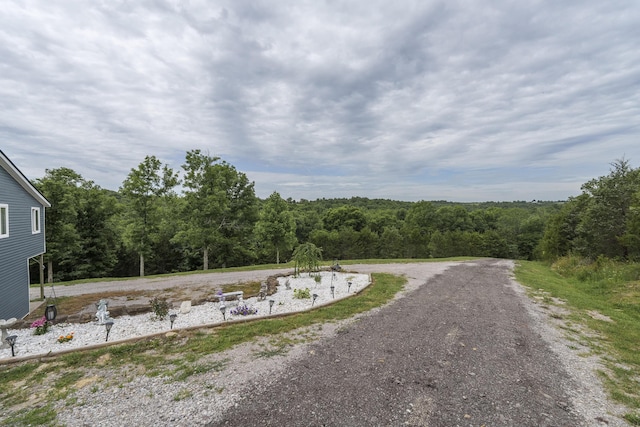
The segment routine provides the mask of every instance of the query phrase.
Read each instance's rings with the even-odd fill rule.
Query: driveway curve
[[[515,291],[512,276],[513,263],[499,260],[483,260],[454,265],[405,296],[343,329],[334,337],[315,344],[305,357],[296,361],[268,387],[247,395],[209,426],[417,426],[583,426],[614,425],[618,420],[603,413],[594,418],[574,406],[571,396],[576,386],[556,355],[542,337],[524,306],[523,296]],[[359,266],[348,267],[358,271],[397,271],[397,266]],[[403,265],[402,270],[413,280],[420,280],[420,265]]]

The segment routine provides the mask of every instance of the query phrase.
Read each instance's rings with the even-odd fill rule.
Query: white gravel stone
[[[366,274],[320,272],[321,282],[317,284],[313,277],[309,277],[307,273],[303,273],[301,277],[280,277],[278,291],[261,302],[255,297],[244,299],[244,304],[257,309],[258,313],[249,317],[254,318],[269,316],[269,298],[275,301],[271,311],[273,315],[307,310],[312,307],[312,299],[293,299],[294,289],[307,289],[319,295],[313,306],[327,304],[360,291],[370,283],[370,276]],[[106,338],[106,327],[95,321],[87,323],[61,323],[52,325],[47,333],[42,335],[34,335],[33,329],[14,329],[9,333],[17,336],[15,348],[15,357],[21,357],[52,354],[65,350],[90,346],[104,343]],[[170,331],[170,322],[168,317],[162,321],[155,319],[153,312],[134,316],[121,316],[113,319],[114,324],[109,334],[109,342],[115,342]],[[170,313],[176,313],[177,317],[174,323],[174,329],[211,325],[224,322],[219,303],[208,302],[204,304],[192,307],[188,313],[183,313],[179,310],[171,310]],[[248,316],[234,315],[230,312],[236,306],[227,302],[226,321],[236,320]],[[0,350],[0,359],[11,357],[11,348]],[[73,334],[73,340],[59,344],[58,337]],[[330,287],[333,283],[335,290],[335,298],[332,298]],[[284,285],[286,280],[290,281],[291,289],[287,290]],[[348,293],[348,281],[353,282]]]

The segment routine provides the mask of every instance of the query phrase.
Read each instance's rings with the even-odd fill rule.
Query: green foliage
[[[156,296],[149,301],[153,312],[156,318],[161,321],[165,319],[168,314],[169,310],[169,305],[166,298]]]
[[[217,157],[206,155],[199,150],[193,150],[186,153],[186,160],[182,167],[185,173],[184,184],[185,189],[184,194],[185,203],[182,215],[184,221],[182,228],[175,236],[175,240],[190,248],[202,251],[202,266],[205,270],[209,268],[210,252],[215,251],[214,262],[219,265],[236,265],[238,255],[244,259],[249,252],[242,252],[242,248],[249,247],[254,223],[257,218],[256,200],[253,183],[248,181],[246,175],[238,171],[231,165]]]
[[[322,249],[319,248],[312,243],[308,242],[298,246],[293,252],[292,257],[295,263],[295,271],[298,275],[301,269],[309,272],[318,270],[320,261],[322,260]]]
[[[366,217],[363,211],[356,207],[348,205],[335,208],[329,209],[324,216],[323,219],[324,228],[329,231],[336,230],[340,230],[345,228],[349,228],[356,231],[360,231],[365,227],[367,222]]]
[[[632,260],[640,258],[640,170],[631,168],[627,160],[622,159],[613,163],[609,174],[587,182],[582,187],[582,194],[570,200],[557,215],[550,218],[540,245],[541,253],[544,257],[551,260],[573,252],[594,260],[600,255],[612,258]]]
[[[47,169],[45,177],[38,180],[34,183],[52,205],[46,212],[45,219],[46,225],[47,251],[45,257],[49,264],[49,275],[59,280],[70,280],[83,277],[102,277],[110,275],[116,262],[117,233],[112,219],[118,212],[116,200],[112,193],[97,186],[92,182],[84,180],[80,175],[68,168]]]
[[[292,213],[287,202],[283,200],[277,192],[273,192],[262,206],[260,213],[260,218],[256,224],[255,229],[256,238],[260,242],[262,242],[276,252],[276,264],[280,264],[280,257],[281,251],[290,251],[293,247],[297,240],[295,233],[296,224]]]
[[[304,289],[294,289],[293,292],[293,297],[296,299],[310,299],[311,297],[310,289],[306,288]]]
[[[162,222],[161,207],[173,193],[173,189],[179,182],[177,174],[166,165],[163,166],[155,156],[146,156],[143,162],[135,169],[131,169],[120,190],[121,194],[126,198],[125,227],[123,238],[126,245],[139,254],[140,258],[140,275],[144,277],[144,257],[150,255],[153,248],[153,243],[158,239],[160,226]]]
[[[178,195],[172,190],[179,181],[176,173],[153,156],[147,156],[141,164],[130,172],[118,193],[101,189],[71,170],[64,168],[51,170],[35,184],[54,205],[46,214],[49,272],[55,271],[55,281],[99,277],[110,277],[177,272],[213,267],[239,266],[288,259],[297,242],[314,244],[326,259],[351,259],[424,258],[446,256],[485,256],[530,259],[540,256],[551,258],[572,251],[582,254],[591,238],[587,227],[577,220],[591,196],[580,197],[563,205],[570,207],[559,219],[551,215],[560,211],[560,202],[509,202],[457,203],[442,201],[407,202],[357,197],[348,199],[284,200],[276,191],[262,202],[255,197],[254,183],[228,163],[197,150],[187,151],[183,167],[184,194]],[[616,239],[625,249],[629,258],[640,257],[640,192],[636,191],[628,205],[626,229]],[[38,275],[35,265],[30,276],[37,281]]]

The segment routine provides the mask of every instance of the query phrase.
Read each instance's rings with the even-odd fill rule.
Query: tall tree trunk
[[[144,277],[144,257],[143,253],[140,253],[140,277]]]
[[[279,249],[280,248],[276,247],[276,263],[279,264]]]
[[[208,270],[208,249],[206,246],[203,250],[203,270]]]

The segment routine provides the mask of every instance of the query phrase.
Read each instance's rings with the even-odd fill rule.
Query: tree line
[[[629,256],[639,253],[640,210],[637,182],[629,177],[639,175],[625,162],[618,164],[612,173],[622,184],[610,182],[614,177],[604,177],[585,184],[582,195],[565,202],[510,202],[456,203],[444,201],[409,202],[367,198],[302,200],[283,199],[276,191],[265,199],[256,198],[253,181],[226,161],[198,150],[187,151],[181,171],[175,171],[153,156],[148,156],[127,175],[118,191],[104,189],[69,168],[52,169],[33,183],[52,204],[46,214],[47,252],[45,256],[49,280],[61,281],[97,277],[121,277],[288,261],[298,244],[311,243],[320,248],[325,260],[376,258],[420,258],[462,256],[483,256],[517,259],[536,259],[561,255],[568,251],[583,251],[588,254],[606,250],[606,255]],[[615,238],[606,240],[607,232],[612,226],[617,230]],[[626,214],[623,226],[615,213]]]

